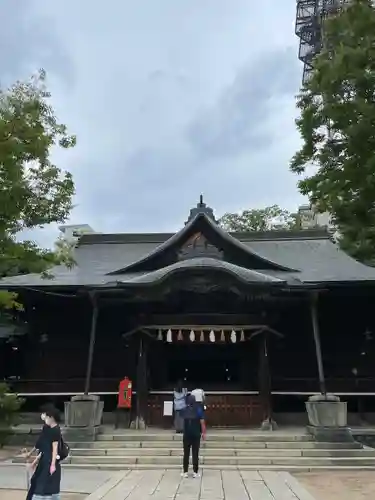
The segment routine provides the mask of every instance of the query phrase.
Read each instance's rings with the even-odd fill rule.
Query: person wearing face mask
[[[36,476],[32,500],[60,500],[61,465],[59,459],[59,446],[62,441],[61,432],[59,425],[60,419],[60,412],[55,408],[51,408],[46,411],[45,421],[46,427],[42,449],[40,455],[37,468],[38,472]]]
[[[38,474],[40,470],[38,466],[40,457],[46,443],[46,433],[49,428],[45,422],[46,414],[48,410],[53,408],[53,405],[47,404],[42,407],[41,419],[43,423],[43,426],[40,434],[38,437],[34,447],[31,451],[24,450],[24,454],[27,460],[31,458],[34,453],[38,454],[37,455],[32,462],[28,464],[28,468],[32,474],[27,495],[26,500],[32,500],[35,488],[36,481]]]

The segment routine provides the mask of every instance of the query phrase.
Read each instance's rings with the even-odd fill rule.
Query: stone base
[[[94,427],[78,428],[66,427],[62,429],[62,433],[64,437],[68,443],[81,442],[90,442],[95,441],[100,431],[100,427]]]
[[[100,401],[99,396],[91,395],[80,395],[78,396],[73,396],[70,402],[65,402],[65,425],[69,428],[85,428],[92,429],[101,425],[102,415],[103,415],[104,403]]]
[[[145,420],[141,417],[137,417],[131,422],[130,427],[131,429],[144,430],[146,429],[146,425]]]
[[[278,429],[278,426],[276,422],[271,418],[266,418],[262,423],[260,429],[262,431],[273,431]]]
[[[305,403],[309,421],[309,425],[316,427],[324,427],[343,428],[347,427],[347,402],[341,402],[337,396],[326,394],[328,395],[323,395],[313,396]]]
[[[322,427],[311,426],[307,426],[307,430],[314,438],[318,442],[344,443],[354,443],[355,440],[349,428],[347,427],[328,427],[320,426]]]

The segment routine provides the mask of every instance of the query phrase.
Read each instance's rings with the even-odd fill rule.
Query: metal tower
[[[297,0],[297,7],[295,29],[296,35],[300,38],[299,53],[299,59],[304,63],[303,74],[303,83],[309,79],[313,66],[314,57],[321,51],[323,41],[322,32],[322,26],[325,18],[330,15],[337,13],[344,5],[350,2],[350,0]]]

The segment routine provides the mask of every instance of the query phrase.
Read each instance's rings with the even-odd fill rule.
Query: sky
[[[68,224],[88,223],[99,232],[151,232],[179,230],[202,192],[205,202],[214,208],[216,215],[275,204],[293,211],[304,201],[296,188],[297,178],[289,170],[289,161],[301,143],[294,122],[297,115],[295,97],[301,84],[302,66],[298,59],[298,40],[294,34],[296,0],[105,0],[1,0],[0,5],[0,85],[5,86],[17,79],[24,79],[40,68],[46,69],[54,107],[58,117],[77,138],[77,147],[69,151],[55,151],[53,157],[59,167],[72,173],[76,184],[75,206]],[[59,233],[56,227],[48,227],[31,235],[41,245],[49,246]]]

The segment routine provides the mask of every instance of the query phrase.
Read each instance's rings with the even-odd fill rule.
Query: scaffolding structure
[[[300,40],[299,49],[299,60],[303,62],[304,66],[303,71],[303,83],[307,82],[311,74],[313,67],[314,59],[321,50],[323,45],[323,39],[322,32],[324,19],[329,16],[336,13],[351,1],[349,0],[297,0],[297,5],[295,31]]]

